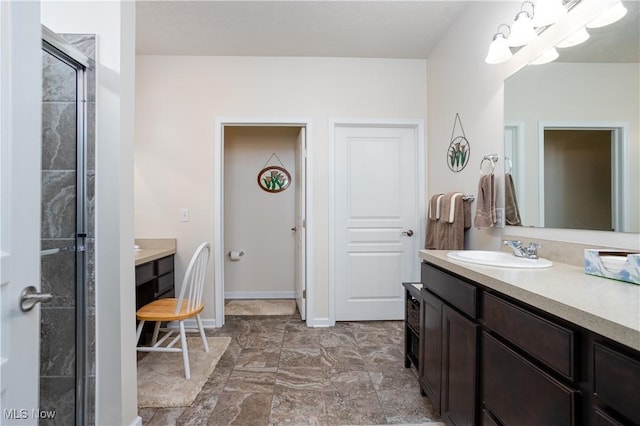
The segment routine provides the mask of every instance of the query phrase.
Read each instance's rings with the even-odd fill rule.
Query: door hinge
[[[306,290],[305,288],[302,292],[302,298],[305,299],[306,299]]]
[[[302,227],[305,228],[306,228],[306,219],[303,219],[302,222]]]

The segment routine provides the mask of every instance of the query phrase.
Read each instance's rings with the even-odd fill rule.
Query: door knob
[[[38,292],[34,286],[28,286],[21,292],[20,301],[20,308],[22,312],[27,312],[31,310],[37,303],[46,302],[50,301],[53,297],[53,295],[49,293],[42,293]]]
[[[406,231],[401,232],[403,233],[402,234],[407,236],[410,237],[414,235],[414,231],[410,229]]]

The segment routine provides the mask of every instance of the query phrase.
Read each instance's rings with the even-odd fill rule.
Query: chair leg
[[[155,345],[157,341],[159,333],[161,322],[162,321],[157,321],[155,322],[154,331],[152,336],[152,340],[151,345]]]
[[[183,359],[185,372],[185,377],[188,381],[190,378],[190,369],[188,351],[184,322],[181,319],[179,322],[181,342],[182,348]]]
[[[205,352],[209,352],[209,348],[207,340],[205,334],[201,319],[199,313],[197,316],[196,314],[196,319],[200,335],[205,351]]]
[[[145,323],[145,321],[141,319],[138,325],[136,335],[137,335],[136,340],[136,346],[137,344],[138,346],[141,335],[143,327]]]

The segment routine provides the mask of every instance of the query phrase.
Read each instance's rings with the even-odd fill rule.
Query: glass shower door
[[[86,354],[86,262],[85,257],[86,221],[85,100],[84,93],[86,85],[84,68],[60,52],[43,43],[42,164],[41,240],[41,269],[42,291],[53,294],[53,299],[41,307],[40,390],[40,411],[49,415],[39,420],[41,425],[62,425],[85,424]]]

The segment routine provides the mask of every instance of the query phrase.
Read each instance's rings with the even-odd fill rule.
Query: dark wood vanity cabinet
[[[447,424],[460,426],[477,424],[478,411],[477,406],[477,350],[479,326],[475,320],[476,307],[475,288],[463,281],[423,264],[422,270],[423,296],[422,306],[423,330],[421,341],[421,361],[419,371],[419,381],[422,392],[428,396]]]
[[[447,425],[529,426],[640,425],[640,353],[552,315],[425,262],[422,266],[422,313],[419,373],[420,391],[429,397]]]

